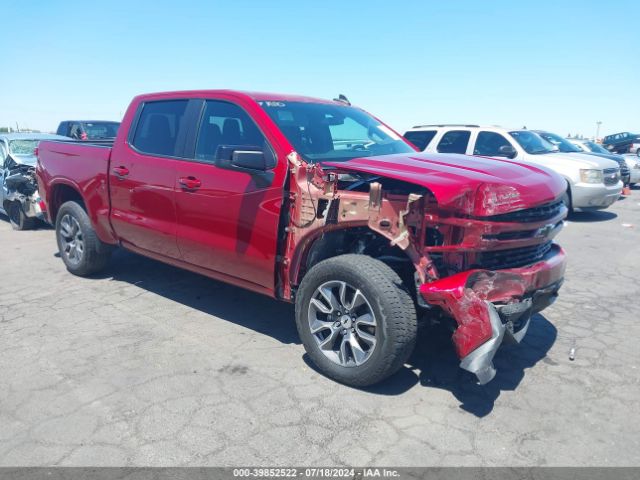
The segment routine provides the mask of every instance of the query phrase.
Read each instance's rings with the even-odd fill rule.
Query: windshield
[[[589,141],[584,142],[584,143],[591,152],[596,153],[607,154],[611,154],[611,153],[600,145],[595,143],[596,142]]]
[[[21,139],[19,140],[11,140],[9,143],[9,149],[10,153],[18,155],[35,155],[35,150],[40,140],[30,139]]]
[[[547,132],[540,132],[539,135],[546,140],[557,147],[560,152],[566,153],[577,152],[583,151],[578,147],[574,145],[559,135]]]
[[[327,160],[336,161],[345,161],[353,158],[401,153],[415,153],[414,149],[405,142],[400,136],[368,114],[357,108],[332,104],[301,102],[264,101],[259,103],[278,126],[299,154],[307,161],[313,163]]]
[[[93,122],[89,123],[83,123],[83,127],[88,139],[95,139],[112,138],[116,136],[118,129],[120,124],[116,122]]]
[[[521,130],[517,131],[511,131],[510,134],[527,153],[532,154],[541,154],[550,153],[557,151],[553,144],[544,139],[534,132],[526,130]]]

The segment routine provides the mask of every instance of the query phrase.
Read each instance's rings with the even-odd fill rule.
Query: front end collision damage
[[[15,202],[19,203],[22,210],[27,217],[43,219],[43,203],[40,198],[37,185],[34,166],[18,163],[11,161],[6,170],[6,175],[2,187],[4,191],[2,208],[8,212],[9,205]]]
[[[431,283],[421,285],[419,289],[421,295],[429,305],[438,306],[455,319],[457,326],[452,338],[462,368],[476,375],[480,384],[485,384],[496,376],[492,361],[497,350],[504,340],[510,343],[519,343],[527,332],[531,316],[547,307],[555,301],[563,281],[566,262],[564,251],[558,246],[554,244],[551,254],[541,262],[526,267],[499,271],[474,270],[460,273]]]
[[[295,290],[306,270],[310,252],[315,242],[334,232],[360,228],[372,232],[385,239],[388,245],[400,249],[413,266],[417,303],[425,313],[439,311],[454,319],[456,327],[452,337],[462,368],[475,374],[480,384],[485,384],[494,378],[496,372],[492,360],[502,342],[519,343],[526,333],[531,316],[553,302],[562,283],[566,262],[564,251],[550,240],[559,232],[567,212],[563,206],[549,217],[526,223],[502,221],[499,216],[525,207],[515,187],[483,185],[472,189],[460,188],[457,196],[448,198],[446,206],[429,190],[408,183],[404,192],[386,191],[383,187],[384,178],[370,178],[366,183],[369,191],[346,189],[340,179],[350,173],[348,168],[334,168],[324,171],[320,164],[306,164],[295,151],[288,156],[290,168],[289,191],[284,247],[280,257],[280,296],[293,299]],[[527,248],[545,242],[550,245],[543,258],[522,267],[493,270],[473,267],[483,253],[520,246]]]

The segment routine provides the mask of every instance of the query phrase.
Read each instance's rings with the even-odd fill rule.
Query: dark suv
[[[604,137],[602,144],[606,149],[612,152],[621,154],[628,153],[638,153],[640,156],[640,134],[636,134],[628,132],[622,132],[620,133],[612,134]]]
[[[82,140],[93,140],[112,139],[116,136],[120,123],[111,121],[79,121],[62,121],[59,126],[56,133],[60,135]]]

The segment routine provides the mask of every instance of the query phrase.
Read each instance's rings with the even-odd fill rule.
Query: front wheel
[[[384,263],[367,256],[350,254],[327,259],[314,266],[304,277],[296,296],[296,322],[299,335],[310,358],[322,373],[344,384],[361,387],[377,383],[396,372],[406,361],[414,348],[417,332],[416,310],[413,301],[398,275]]]
[[[56,236],[60,255],[70,273],[80,276],[86,276],[97,272],[106,266],[111,252],[111,247],[101,241],[96,235],[86,211],[77,203],[73,201],[68,201],[61,206],[56,217]]]
[[[567,189],[561,198],[561,200],[567,208],[569,213],[573,212],[572,211],[572,203],[571,198],[570,191]]]

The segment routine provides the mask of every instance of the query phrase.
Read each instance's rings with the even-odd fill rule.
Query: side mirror
[[[237,168],[261,171],[267,171],[267,164],[265,155],[263,151],[240,150],[234,150],[231,159],[231,165]]]
[[[512,145],[504,145],[499,147],[499,152],[500,156],[503,156],[512,159],[516,157],[517,156],[517,152]]]

